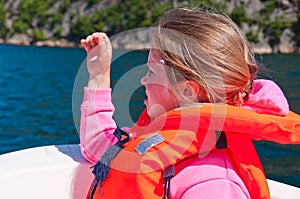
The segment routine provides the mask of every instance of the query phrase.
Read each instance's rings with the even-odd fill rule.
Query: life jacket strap
[[[120,151],[124,149],[124,144],[126,144],[130,139],[129,133],[128,133],[118,127],[115,130],[114,135],[118,138],[118,142],[113,145],[106,150],[99,161],[93,166],[90,168],[93,168],[92,173],[94,174],[95,178],[91,187],[90,196],[89,194],[89,199],[93,199],[97,186],[99,186],[100,195],[101,195],[102,189],[102,184],[106,179],[108,176],[112,162],[112,161],[120,152]],[[124,140],[121,136],[125,136]]]
[[[216,149],[218,150],[222,149],[226,149],[227,147],[227,140],[226,135],[224,131],[216,131]]]
[[[166,199],[170,199],[171,198],[170,195],[170,183],[171,179],[175,176],[174,167],[174,165],[172,165],[170,166],[164,170],[163,179],[164,177],[164,197],[162,198]]]

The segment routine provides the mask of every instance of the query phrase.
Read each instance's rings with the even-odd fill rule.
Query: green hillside
[[[85,37],[91,33],[97,31],[105,31],[109,36],[134,28],[152,26],[163,12],[173,7],[188,6],[197,6],[205,4],[211,5],[221,10],[229,15],[239,25],[253,45],[258,47],[261,46],[269,47],[274,52],[282,52],[283,46],[290,52],[298,52],[300,44],[300,1],[296,0],[243,0],[239,1],[233,0],[222,1],[212,0],[197,1],[163,0],[61,0],[57,1],[51,0],[44,1],[36,0],[30,0],[8,1],[0,0],[0,41],[3,43],[18,43],[28,45],[33,45],[47,41],[56,42],[57,46],[62,41],[76,46],[81,38]]]

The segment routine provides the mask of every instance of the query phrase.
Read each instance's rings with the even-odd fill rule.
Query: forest
[[[251,43],[256,44],[265,42],[273,49],[280,44],[284,33],[286,34],[285,39],[294,49],[294,51],[298,51],[300,44],[300,0],[263,0],[259,1],[241,0],[195,0],[191,1],[175,0],[61,0],[57,1],[53,0],[42,1],[38,0],[30,0],[8,1],[0,0],[0,37],[3,43],[8,43],[12,38],[16,39],[20,38],[27,39],[31,45],[39,41],[53,40],[54,41],[64,39],[70,42],[78,43],[80,39],[96,31],[104,31],[109,35],[113,35],[129,29],[152,26],[163,12],[174,7],[195,7],[210,6],[230,16],[243,31]]]

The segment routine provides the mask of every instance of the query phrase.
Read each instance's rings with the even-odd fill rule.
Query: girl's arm
[[[106,149],[117,142],[117,138],[113,134],[116,128],[116,125],[112,117],[114,111],[114,107],[111,101],[110,76],[110,67],[112,55],[112,48],[109,40],[105,33],[95,33],[80,41],[87,53],[87,68],[90,76],[87,87],[84,88],[84,98],[81,107],[80,136],[80,145],[83,156],[90,162],[95,163],[99,160]]]
[[[96,163],[101,157],[107,148],[114,144],[119,140],[113,134],[116,128],[116,125],[112,117],[114,111],[114,107],[111,101],[111,89],[91,89],[85,86],[84,91],[84,98],[81,107],[80,135],[80,144],[82,153],[85,158],[92,163]]]
[[[234,198],[245,199],[250,199],[250,196],[248,190],[239,176],[229,156],[226,151],[222,150],[218,150],[211,152],[204,157],[196,159],[190,162],[186,161],[183,161],[177,165],[177,170],[179,171],[171,180],[171,192],[172,198],[177,199],[187,199],[202,198],[217,199],[221,198],[228,199]],[[175,173],[176,171],[176,165],[175,167]],[[181,167],[183,169],[180,171]]]
[[[105,33],[92,33],[94,34],[88,36],[86,39],[81,39],[81,43],[86,51],[87,53],[87,67],[89,74],[88,88],[96,89],[105,88],[110,88],[110,66],[112,58],[112,47],[109,39]]]
[[[226,179],[214,179],[216,180],[207,181],[203,183],[199,184],[196,184],[188,189],[184,193],[180,198],[181,199],[188,199],[201,198],[218,199],[222,198],[223,199],[230,199],[234,198],[245,199],[250,199],[250,197],[244,192],[242,190],[239,186],[239,185],[233,182]]]

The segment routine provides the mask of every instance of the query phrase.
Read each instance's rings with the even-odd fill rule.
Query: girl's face
[[[148,65],[148,71],[146,75],[141,79],[141,83],[145,86],[147,99],[144,102],[146,106],[148,115],[153,119],[174,108],[179,107],[179,103],[177,98],[175,94],[175,89],[171,84],[167,76],[165,68],[164,62],[161,58],[161,52],[155,49],[151,49],[149,53],[147,65]]]

